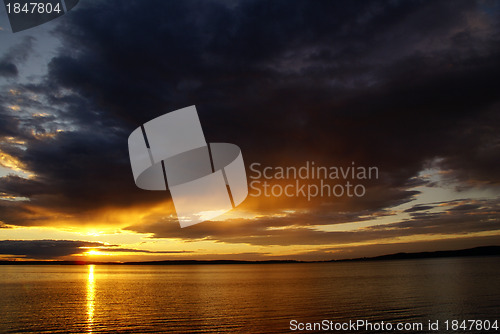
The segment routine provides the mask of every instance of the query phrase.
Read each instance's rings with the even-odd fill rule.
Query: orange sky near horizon
[[[500,84],[500,29],[497,6],[488,3],[387,3],[374,10],[370,2],[339,6],[337,2],[296,1],[284,4],[255,1],[231,2],[207,2],[203,10],[190,2],[163,1],[154,12],[145,1],[123,5],[95,1],[78,3],[71,13],[31,29],[14,33],[0,31],[0,260],[26,260],[152,261],[173,259],[322,260],[377,256],[390,253],[462,249],[479,246],[500,245]],[[249,184],[249,195],[242,204],[218,218],[180,229],[170,191],[144,191],[135,185],[128,154],[128,138],[134,129],[159,116],[195,104],[206,143],[233,143],[241,149]],[[317,167],[354,168],[377,168],[377,177],[366,178],[350,173],[336,179],[282,177],[276,168],[300,168],[313,165]],[[322,183],[347,191],[347,181],[363,194],[317,195]],[[317,191],[310,199],[301,189]],[[155,24],[159,14],[165,24]],[[141,25],[127,24],[141,18]]]

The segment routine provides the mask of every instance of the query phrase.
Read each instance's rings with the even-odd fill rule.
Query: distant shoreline
[[[56,260],[52,261],[48,260],[4,260],[0,261],[0,265],[89,265],[93,264],[98,265],[187,265],[210,265],[233,264],[274,264],[297,263],[322,263],[345,262],[359,262],[374,261],[395,260],[418,259],[439,258],[462,257],[487,256],[500,256],[500,246],[485,246],[466,249],[456,250],[410,253],[398,253],[379,256],[336,260],[314,261],[286,260],[262,260],[258,261],[236,260],[166,260],[154,261],[132,262],[110,262],[88,261],[60,261]]]

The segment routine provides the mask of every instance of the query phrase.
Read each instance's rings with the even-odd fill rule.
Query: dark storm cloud
[[[126,5],[106,2],[83,3],[66,16],[57,32],[64,46],[49,64],[47,77],[43,84],[24,85],[23,89],[44,96],[58,117],[71,131],[62,132],[51,138],[35,138],[27,135],[27,149],[9,151],[38,176],[28,180],[11,177],[0,179],[0,191],[30,198],[31,204],[62,212],[81,213],[101,207],[123,207],[162,200],[168,195],[136,189],[132,179],[127,154],[127,135],[137,126],[163,113],[192,104],[197,104],[207,141],[236,142],[243,149],[245,162],[259,161],[271,165],[302,165],[307,160],[316,160],[318,164],[379,166],[381,178],[367,183],[367,196],[356,201],[340,201],[332,210],[354,213],[382,210],[411,200],[418,193],[409,189],[426,182],[415,176],[432,160],[439,157],[441,166],[463,180],[494,184],[500,182],[499,162],[500,152],[499,84],[500,66],[499,12],[486,3],[469,1],[441,2],[423,1],[390,2],[314,1],[253,1],[233,2],[211,1],[129,1]],[[162,237],[203,238],[244,242],[244,236],[259,244],[277,240],[280,234],[284,243],[311,243],[351,239],[347,234],[300,229],[267,231],[266,226],[303,225],[305,220],[335,223],[335,219],[323,220],[319,212],[297,220],[265,219],[254,228],[231,226],[231,232],[223,223],[205,224],[180,232],[177,226],[133,226],[136,231],[153,232]],[[46,119],[20,125],[42,131],[57,120]],[[368,231],[358,235],[395,235],[390,231]],[[23,223],[12,214],[5,222]],[[21,210],[23,203],[10,204]]]
[[[77,57],[68,53],[52,59],[49,73],[51,81],[90,98],[103,108],[130,123],[130,129],[168,110],[191,104],[198,104],[207,139],[236,142],[243,147],[246,159],[270,161],[281,159],[296,163],[297,157],[378,164],[389,176],[383,181],[401,185],[422,168],[425,161],[436,156],[466,155],[452,143],[469,140],[461,135],[472,119],[479,126],[492,123],[484,111],[497,100],[499,65],[496,18],[484,12],[478,4],[470,2],[408,2],[395,4],[383,2],[280,2],[249,1],[228,5],[222,2],[186,1],[176,2],[133,3],[106,11],[108,4],[100,3],[85,7],[61,31],[66,44],[81,52]],[[105,19],[95,19],[97,13],[113,13]],[[474,29],[474,21],[484,24],[486,28]],[[122,22],[136,22],[132,26]]]
[[[0,106],[0,138],[7,136],[17,136],[19,135],[18,128],[18,120],[12,116],[8,115],[8,113],[5,109]]]
[[[0,76],[9,77],[13,77],[17,76],[18,72],[16,65],[10,62],[7,62],[3,60],[0,60]]]
[[[76,254],[83,253],[85,250],[80,247],[95,247],[102,246],[102,244],[97,242],[74,241],[68,240],[2,240],[0,243],[0,254],[24,256],[28,258],[45,259],[71,255]]]
[[[0,254],[7,255],[13,255],[22,256],[27,258],[40,259],[52,259],[77,254],[81,254],[89,250],[90,248],[105,252],[129,252],[155,254],[166,254],[189,253],[189,251],[151,251],[134,249],[117,247],[116,245],[108,245],[98,242],[79,241],[69,240],[0,240]]]

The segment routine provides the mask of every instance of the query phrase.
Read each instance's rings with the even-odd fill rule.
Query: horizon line
[[[500,246],[496,245],[489,245],[457,250],[433,251],[408,253],[404,252],[394,253],[372,257],[364,257],[345,259],[315,260],[303,260],[285,259],[281,260],[277,259],[272,260],[232,260],[228,259],[208,260],[166,260],[144,261],[108,261],[91,261],[69,260],[25,260],[21,259],[5,260],[0,260],[0,265],[28,265],[32,264],[51,265],[148,265],[194,265],[201,264],[205,265],[228,264],[263,264],[308,263],[319,263],[377,261],[392,260],[424,259],[431,258],[469,257],[480,256],[500,256]]]

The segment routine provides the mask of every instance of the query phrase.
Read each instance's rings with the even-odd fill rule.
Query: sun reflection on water
[[[89,265],[88,268],[87,290],[87,294],[86,298],[87,302],[87,332],[92,334],[93,328],[94,317],[95,305],[95,288],[94,269],[94,265]]]

